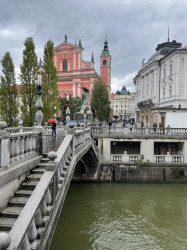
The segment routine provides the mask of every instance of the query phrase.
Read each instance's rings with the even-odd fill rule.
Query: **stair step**
[[[43,173],[47,170],[43,167],[37,167],[33,169],[32,170],[31,172],[36,174]]]
[[[25,182],[21,183],[21,185],[22,189],[24,187],[33,188],[31,187],[36,187],[38,183],[38,181],[31,181],[29,182]]]
[[[30,197],[33,191],[29,190],[17,190],[15,194],[15,197]]]
[[[48,163],[38,163],[39,164],[36,166],[41,167],[45,168],[47,164]]]
[[[1,231],[5,230],[6,231],[10,231],[14,224],[17,219],[18,218],[2,218],[4,217],[0,218],[0,229]]]
[[[3,217],[12,218],[18,218],[18,217],[21,212],[23,208],[24,207],[19,207],[10,206],[6,207],[1,213],[2,218]]]
[[[41,163],[47,163],[51,160],[47,158],[46,158],[42,158],[41,161]]]
[[[24,206],[28,200],[30,198],[28,197],[15,197],[13,198],[8,202],[9,206],[15,206],[24,207]]]
[[[38,174],[34,173],[35,174],[31,174],[26,177],[29,179],[31,179],[40,180],[42,176],[42,174]]]

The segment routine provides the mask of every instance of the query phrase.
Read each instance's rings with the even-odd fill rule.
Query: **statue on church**
[[[81,105],[79,96],[78,95],[76,102],[77,113],[78,111],[79,113]]]
[[[82,98],[82,103],[83,105],[85,98],[86,100],[86,96],[89,94],[89,90],[87,89],[88,88],[83,86],[81,89],[83,89],[84,93],[83,91]]]

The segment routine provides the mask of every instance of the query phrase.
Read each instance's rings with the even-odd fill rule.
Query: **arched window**
[[[67,70],[67,62],[66,58],[63,62],[63,71],[66,72]]]
[[[103,65],[106,65],[106,60],[103,60]]]

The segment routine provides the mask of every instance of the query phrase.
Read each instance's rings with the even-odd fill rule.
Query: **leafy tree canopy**
[[[0,110],[2,117],[3,120],[7,122],[8,126],[13,126],[17,125],[18,113],[18,107],[19,105],[17,101],[18,95],[18,91],[16,85],[16,83],[15,74],[13,61],[11,57],[9,52],[6,52],[1,62],[3,75],[2,74],[1,79],[0,96],[1,94],[0,103]]]
[[[57,86],[58,79],[57,70],[54,64],[53,58],[54,54],[54,44],[50,39],[46,44],[44,48],[44,56],[42,66],[42,73],[41,71],[42,77],[42,87],[43,93],[42,97],[43,103],[43,107],[42,111],[44,116],[43,118],[43,122],[47,122],[48,119],[53,117],[54,115],[54,110],[55,106],[58,113],[59,108],[59,100],[58,95],[59,97],[58,84]]]
[[[99,79],[99,80],[94,83],[94,86],[92,92],[91,104],[92,108],[93,114],[98,120],[103,121],[108,121],[110,116],[110,102],[108,96],[108,92],[106,86],[100,78]]]
[[[35,47],[34,42],[32,37],[27,37],[24,43],[25,47],[23,51],[23,62],[20,68],[21,74],[20,72],[21,90],[21,97],[22,103],[21,108],[22,114],[22,118],[24,122],[24,126],[33,126],[34,123],[36,119],[35,117],[36,113],[36,102],[37,98],[36,89],[36,83],[38,71],[38,67],[37,56],[35,52]]]

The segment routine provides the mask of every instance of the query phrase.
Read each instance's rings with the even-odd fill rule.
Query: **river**
[[[50,249],[51,250],[124,250],[159,249],[180,250],[187,249],[187,185],[183,184],[119,184],[115,183],[107,184],[76,184],[72,183],[70,186],[58,223]]]

